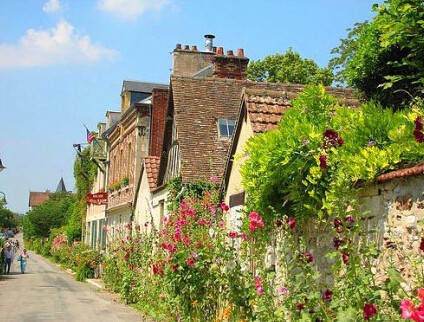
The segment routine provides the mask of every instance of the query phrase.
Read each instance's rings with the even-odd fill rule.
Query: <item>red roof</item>
[[[49,199],[50,193],[51,192],[30,192],[29,199],[29,207],[38,206],[45,202]]]
[[[145,168],[148,181],[150,190],[153,191],[157,186],[158,175],[159,173],[160,158],[156,156],[146,156],[144,160]]]
[[[424,165],[418,165],[413,167],[396,170],[388,173],[383,174],[377,177],[377,181],[379,182],[383,182],[391,180],[397,178],[407,177],[409,176],[423,174],[424,172]]]

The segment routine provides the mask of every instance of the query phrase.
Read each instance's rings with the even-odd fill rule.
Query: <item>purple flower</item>
[[[322,297],[323,301],[330,302],[332,301],[332,297],[333,293],[331,290],[327,289],[323,292],[323,293]]]
[[[305,139],[302,141],[302,145],[305,146],[309,144],[310,142],[311,141]]]
[[[371,146],[376,146],[377,145],[376,141],[372,140],[368,142],[368,146],[373,147]]]
[[[287,293],[287,289],[283,286],[280,288],[281,294],[283,294],[283,295]]]

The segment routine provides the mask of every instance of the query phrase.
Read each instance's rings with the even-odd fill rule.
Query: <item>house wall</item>
[[[151,195],[148,181],[146,171],[143,171],[140,187],[138,193],[136,200],[137,200],[134,209],[134,225],[140,225],[142,231],[147,232],[147,227],[151,221],[151,214],[152,210],[150,208],[149,204],[151,200],[152,196]]]
[[[234,157],[240,156],[235,160],[233,162],[225,195],[224,202],[228,205],[230,205],[230,196],[240,193],[244,191],[242,184],[242,177],[240,171],[241,166],[245,161],[247,157],[244,153],[244,147],[249,138],[253,137],[253,130],[250,121],[245,117],[242,122],[239,136],[235,153]],[[234,221],[233,222],[229,216],[226,220],[226,226],[229,231],[233,230],[237,227],[233,227]],[[233,209],[230,213],[234,213]]]

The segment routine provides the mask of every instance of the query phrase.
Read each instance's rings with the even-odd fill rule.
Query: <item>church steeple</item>
[[[65,186],[64,181],[62,176],[57,187],[56,192],[67,192]]]

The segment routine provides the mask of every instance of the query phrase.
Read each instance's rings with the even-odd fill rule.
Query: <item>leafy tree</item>
[[[278,54],[267,56],[262,60],[252,61],[248,67],[248,78],[255,81],[282,82],[304,84],[316,84],[331,85],[333,78],[333,74],[329,68],[321,68],[311,59],[304,59],[297,52],[293,52],[290,47],[284,54]]]
[[[6,208],[4,202],[2,201],[0,201],[0,227],[4,228],[15,227],[16,227],[16,223],[13,212]]]
[[[346,83],[361,90],[368,99],[377,99],[385,106],[402,104],[403,106],[410,101],[411,97],[423,97],[424,73],[424,62],[422,58],[424,54],[424,2],[420,0],[387,0],[380,6],[374,5],[373,9],[377,14],[372,21],[358,24],[350,31],[346,39],[342,39],[340,46],[331,51],[337,56],[331,60],[329,66],[336,71],[336,80]]]
[[[43,238],[48,237],[52,229],[61,227],[67,223],[72,214],[72,210],[75,202],[75,198],[73,194],[60,192],[62,193],[52,193],[47,201],[29,211],[23,220],[25,239],[38,238]]]

